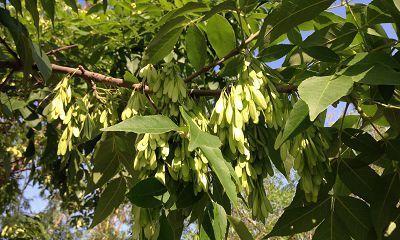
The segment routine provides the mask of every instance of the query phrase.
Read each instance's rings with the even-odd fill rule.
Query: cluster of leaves
[[[154,0],[86,2],[81,6],[74,1],[40,1],[41,5],[34,1],[6,1],[0,8],[0,26],[6,38],[2,39],[0,70],[4,77],[0,84],[0,123],[17,134],[0,135],[0,161],[0,191],[9,193],[0,203],[5,207],[19,189],[15,187],[20,171],[30,171],[29,180],[40,184],[52,194],[59,194],[62,199],[62,207],[74,214],[74,218],[93,226],[100,223],[126,201],[131,202],[134,225],[131,234],[138,238],[179,239],[186,224],[196,222],[200,239],[225,239],[231,225],[241,239],[253,239],[252,234],[232,210],[241,202],[252,209],[252,216],[262,223],[272,210],[262,182],[277,170],[288,178],[293,167],[300,177],[295,196],[266,238],[277,236],[289,236],[315,229],[314,239],[397,239],[399,234],[399,180],[398,151],[400,127],[398,121],[399,111],[400,59],[398,40],[390,38],[382,24],[389,24],[399,36],[400,3],[395,0],[375,0],[368,4],[349,4],[346,0],[339,6],[346,9],[346,19],[327,11],[335,0],[234,1],[205,1],[199,2]],[[340,101],[345,102],[346,108],[341,119],[331,127],[324,127],[326,109]],[[111,75],[116,78],[100,78],[95,74],[84,76],[86,69]],[[66,52],[51,53],[51,49],[72,44],[77,46]],[[273,69],[266,63],[283,58],[282,68]],[[132,90],[106,84],[122,85],[119,81],[141,88]],[[50,62],[79,68],[68,73],[68,68],[54,67]],[[358,115],[347,115],[349,107],[354,107]],[[312,33],[304,40],[302,35],[306,30]],[[221,94],[220,100],[214,99],[215,93]],[[279,90],[289,86],[290,91]]]

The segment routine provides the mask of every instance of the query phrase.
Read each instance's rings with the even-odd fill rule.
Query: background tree
[[[58,196],[63,214],[74,217],[75,223],[92,228],[99,225],[122,204],[129,202],[131,207],[132,237],[136,239],[178,239],[194,227],[198,239],[221,239],[233,236],[232,230],[242,239],[290,236],[315,229],[311,239],[397,239],[399,184],[398,158],[399,130],[399,63],[398,40],[390,38],[382,24],[388,23],[397,35],[400,22],[399,2],[392,0],[373,1],[367,4],[338,3],[346,9],[346,19],[327,11],[337,6],[334,0],[234,1],[119,1],[86,2],[45,0],[35,1],[3,1],[0,10],[1,39],[0,128],[3,133],[0,137],[0,164],[1,210],[5,216],[17,217],[12,207],[18,200],[21,190],[18,184],[24,172],[29,172],[28,181],[38,184],[52,196]],[[294,197],[271,229],[266,222],[275,211],[271,199],[277,173],[289,178],[293,168],[299,177]],[[343,101],[346,106],[341,118],[331,127],[324,126],[327,107]],[[30,216],[21,216],[17,226],[31,226],[37,234],[49,234],[43,230],[43,220],[37,221]],[[266,63],[285,57],[281,68],[273,69]],[[251,219],[241,217],[241,205],[251,211]],[[354,108],[358,115],[348,115],[349,108]]]

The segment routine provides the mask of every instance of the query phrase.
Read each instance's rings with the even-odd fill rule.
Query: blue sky
[[[39,195],[40,190],[39,190],[37,185],[28,185],[24,194],[26,198],[32,199],[31,204],[31,208],[33,213],[37,213],[44,210],[46,208],[48,201],[47,199],[43,198]],[[341,116],[343,112],[345,107],[345,103],[340,103],[336,108],[332,107],[328,107],[327,120],[327,125],[331,124],[337,121]],[[397,38],[394,30],[390,24],[383,24],[383,26],[391,38]],[[345,18],[346,12],[344,7],[339,7],[341,8],[336,8],[331,11],[336,14]],[[281,66],[283,59],[274,62],[270,64],[271,67],[276,68]],[[367,0],[355,0],[351,3],[364,3],[366,4],[372,1]],[[303,38],[307,37],[307,33],[303,33]],[[336,1],[335,5],[340,4],[340,1]]]

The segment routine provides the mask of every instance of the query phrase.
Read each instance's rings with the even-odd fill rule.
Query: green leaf
[[[203,197],[203,194],[202,193],[198,193],[195,195],[194,191],[194,187],[192,183],[190,183],[180,192],[176,202],[176,207],[179,209],[183,208],[187,208],[194,205],[195,204]]]
[[[302,37],[300,32],[297,28],[293,28],[287,32],[287,37],[290,42],[295,45],[299,45],[298,46],[302,44]]]
[[[312,46],[314,47],[303,48],[304,52],[315,59],[324,62],[331,62],[336,63],[340,61],[340,57],[333,51],[330,49],[326,47],[320,46]]]
[[[183,16],[181,16],[169,20],[163,25],[160,28],[156,34],[152,41],[157,41],[173,30],[174,30],[178,28],[185,27],[188,23],[191,20]]]
[[[53,24],[54,24],[55,14],[55,0],[41,0],[41,3],[42,7]]]
[[[219,73],[220,76],[223,77],[231,77],[236,76],[242,71],[244,62],[244,58],[242,55],[238,55],[238,56],[230,58],[224,64],[224,66]]]
[[[227,216],[225,211],[223,207],[217,203],[213,202],[213,217],[212,224],[214,232],[215,239],[224,239],[225,237],[226,230],[227,226]]]
[[[392,11],[396,11],[395,6],[393,3],[392,5],[390,1],[384,1],[374,0],[367,6],[366,19],[367,22],[370,26],[383,23],[389,23],[393,22],[392,16],[391,16],[390,12]]]
[[[274,9],[271,13],[267,15],[261,28],[257,44],[256,46],[263,46],[272,42],[296,26],[313,19],[330,6],[336,0],[284,0],[281,5]]]
[[[366,152],[358,154],[356,157],[352,158],[343,158],[350,167],[355,169],[364,167],[377,161],[383,156],[381,151],[377,152]]]
[[[319,225],[315,231],[312,240],[351,240],[351,238],[346,228],[338,218],[334,215],[333,216],[327,217],[324,221],[324,222]]]
[[[350,128],[349,129],[345,129],[342,133],[342,139],[343,143],[347,145],[349,147],[359,152],[364,152],[373,154],[374,153],[378,153],[382,152],[382,150],[377,141],[368,133],[361,130]]]
[[[205,208],[209,202],[209,197],[207,194],[203,194],[203,195],[200,200],[195,203],[192,207],[192,211],[191,214],[189,221],[191,223],[195,222],[198,219],[202,219],[203,215],[204,217],[205,212],[204,210]]]
[[[171,119],[165,116],[161,115],[150,115],[146,116],[135,116],[131,118],[125,120],[115,125],[100,130],[105,131],[115,131],[134,132],[140,134],[147,133],[156,134],[160,134],[176,130],[179,128]]]
[[[37,0],[25,0],[25,6],[28,11],[32,17],[34,24],[38,32],[39,30],[39,15],[37,3]]]
[[[170,210],[168,215],[167,218],[174,232],[174,239],[179,240],[181,237],[183,231],[184,225],[184,221],[186,218],[187,217],[182,210]]]
[[[266,48],[260,53],[259,58],[263,61],[267,62],[271,62],[279,59],[287,55],[295,46],[296,45],[286,44],[277,44],[279,45],[274,45]]]
[[[394,3],[398,11],[400,12],[400,0],[393,0]]]
[[[400,110],[396,109],[391,109],[385,108],[384,111],[384,115],[386,119],[390,124],[392,129],[393,129],[397,132],[400,133]]]
[[[11,112],[24,108],[28,103],[19,99],[15,97],[11,97],[6,94],[7,93],[0,92],[0,104],[2,104],[10,110]]]
[[[200,240],[216,240],[214,231],[211,219],[213,217],[213,213],[209,210],[212,209],[209,204],[209,206],[206,209],[204,217],[202,220],[201,224],[200,235]]]
[[[355,25],[351,23],[345,22],[347,23],[335,23],[316,31],[305,39],[302,46],[304,47],[319,46],[324,46],[328,47],[333,50],[339,51],[345,49],[351,44],[357,33],[357,29]]]
[[[165,217],[165,212],[163,212],[159,220],[160,226],[159,236],[158,236],[157,240],[170,240],[174,239],[174,234],[173,229],[166,216]]]
[[[266,162],[265,166],[267,167],[267,171],[272,175],[273,171],[274,171],[271,164],[270,165],[269,161],[273,163],[276,168],[277,169],[287,178],[289,177],[292,165],[292,163],[286,159],[282,159],[282,157],[279,149],[275,149],[274,146],[274,140],[279,141],[277,140],[281,135],[279,134],[277,135],[276,131],[266,128],[263,125],[258,127],[259,129],[259,136],[260,140],[264,143],[264,147],[263,145],[262,148],[265,152],[266,157],[268,158],[264,160],[263,159],[259,159]],[[303,127],[298,128],[299,129]]]
[[[354,82],[366,84],[371,85],[400,85],[400,73],[392,68],[384,64],[378,63],[374,63],[373,65],[367,64],[356,64],[351,66],[344,70],[342,74],[351,78]]]
[[[111,181],[107,186],[103,193],[101,195],[97,205],[95,209],[94,214],[93,220],[90,227],[92,228],[101,222],[105,219],[118,208],[120,204],[125,200],[126,185],[125,178],[121,177]]]
[[[227,19],[219,14],[215,14],[214,16],[210,18],[207,22],[206,29],[207,37],[216,53],[220,59],[226,55],[236,47],[236,39],[234,31],[231,25]]]
[[[231,216],[227,216],[230,224],[231,224],[240,238],[242,240],[252,240],[254,239],[252,235],[249,231],[244,223],[239,219],[235,217]]]
[[[129,83],[131,84],[135,84],[139,83],[139,81],[136,76],[135,76],[131,73],[128,71],[126,71],[124,75],[124,81]]]
[[[390,224],[392,213],[396,211],[400,195],[399,184],[400,184],[399,173],[394,173],[386,176],[383,176],[379,184],[374,193],[374,200],[371,204],[371,211],[372,221],[375,229],[379,236],[381,236],[386,227]]]
[[[213,7],[212,8],[210,11],[206,12],[203,18],[201,19],[204,21],[208,20],[210,18],[216,14],[222,11],[231,10],[233,10],[232,11],[236,9],[236,6],[235,1],[231,0],[227,0]]]
[[[105,139],[99,142],[94,154],[94,159],[93,161],[94,167],[92,171],[93,178],[97,188],[103,185],[116,175],[119,169],[121,163],[125,165],[128,170],[130,169],[129,166],[126,166],[133,154],[129,151],[131,143],[125,140],[114,134],[109,134],[105,136]],[[130,171],[131,175],[134,172]]]
[[[188,151],[192,151],[197,148],[200,148],[203,153],[211,164],[211,168],[215,173],[223,186],[226,193],[235,206],[237,206],[237,196],[235,183],[232,181],[231,176],[236,173],[230,169],[219,148],[222,144],[219,139],[219,138],[208,133],[201,131],[200,129],[193,121],[183,108],[184,107],[180,107],[181,113],[186,122],[189,126],[189,135],[190,133]]]
[[[360,65],[370,65],[383,64],[391,68],[396,69],[400,63],[397,59],[393,57],[389,54],[382,51],[376,51],[374,52],[364,52],[358,53],[350,57],[343,63],[347,65],[347,66]]]
[[[400,136],[397,137],[397,138],[389,140],[386,140],[384,146],[384,151],[387,158],[391,160],[398,161],[399,161],[400,147]]]
[[[203,34],[199,28],[195,25],[194,25],[190,27],[189,27],[186,34],[186,49],[189,61],[194,66],[196,70],[200,70],[205,64],[207,57],[207,45],[206,40]]]
[[[99,3],[95,4],[92,6],[90,8],[87,12],[86,15],[89,15],[100,12],[102,9],[103,11],[103,4]]]
[[[332,126],[332,127],[337,129],[338,130],[342,129],[351,128],[355,126],[359,121],[360,117],[359,115],[347,115],[344,117],[344,121],[343,121],[343,117],[339,118]],[[342,121],[343,122],[343,126],[342,123]]]
[[[309,205],[304,207],[295,207],[286,209],[282,215],[278,220],[273,229],[266,237],[281,236],[289,236],[294,234],[308,231],[312,229],[323,221],[329,212],[330,206],[330,198],[325,199],[325,200],[315,203]]]
[[[148,178],[135,184],[131,190],[127,194],[128,199],[137,206],[144,208],[155,208],[161,206],[164,202],[154,197],[160,196],[167,192],[167,188],[159,181],[155,178]]]
[[[45,81],[46,81],[51,77],[52,71],[52,67],[49,59],[45,52],[43,52],[37,44],[32,43],[32,56],[37,66]]]
[[[74,10],[77,14],[78,12],[78,7],[76,1],[77,0],[64,0],[64,1],[66,4],[67,5],[73,9],[73,12]]]
[[[0,7],[0,23],[7,28],[9,32],[10,32],[15,43],[16,49],[19,56],[23,64],[23,68],[24,76],[28,77],[31,72],[33,63],[31,44],[31,42],[29,38],[29,34],[25,27],[17,20],[15,18],[11,17],[9,11],[8,11]]]
[[[192,119],[186,112],[181,106],[180,109],[182,116],[188,125],[189,127],[190,139],[188,147],[188,151],[192,151],[199,147],[206,146],[204,147],[219,148],[222,144],[218,137],[211,134],[203,131],[196,125]]]
[[[351,236],[356,240],[364,240],[371,239],[370,237],[372,225],[369,212],[368,205],[363,201],[355,198],[349,197],[335,197],[335,211],[343,224],[346,226]]]
[[[195,12],[200,12],[208,10],[207,6],[203,3],[199,2],[189,2],[185,4],[185,5],[178,9],[174,10],[173,15],[172,13],[171,18]]]
[[[298,130],[301,126],[304,121],[306,121],[309,112],[307,104],[302,100],[298,100],[294,105],[293,108],[290,113],[287,121],[286,121],[284,129],[281,137],[276,138],[275,146],[274,147],[275,149],[279,149],[282,144],[288,139],[298,132]]]
[[[170,53],[173,49],[180,36],[183,29],[184,28],[180,27],[170,31],[166,34],[160,37],[156,36],[150,43],[147,47],[145,51],[145,54],[143,60],[146,63],[156,64],[157,63]]]
[[[225,159],[224,159],[220,149],[218,148],[213,147],[201,146],[200,148],[203,153],[211,164],[211,168],[215,173],[223,186],[226,193],[233,204],[236,207],[238,203],[235,183],[232,181],[231,176],[233,173],[229,169],[228,164]]]
[[[323,77],[313,77],[309,78],[304,81],[299,85],[298,89],[300,96],[307,104],[309,108],[310,114],[310,120],[314,121],[320,113],[324,111],[330,105],[349,93],[354,83],[348,77],[342,76],[335,79],[333,76],[325,76]]]
[[[342,161],[339,168],[338,173],[341,180],[352,193],[360,197],[369,202],[373,200],[375,192],[379,179],[379,175],[376,174],[374,170],[373,170],[368,166],[362,168],[356,169],[352,168],[344,161]]]

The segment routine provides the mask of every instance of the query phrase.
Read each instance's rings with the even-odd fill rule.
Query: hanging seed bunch
[[[145,176],[149,171],[158,170],[158,178],[163,182],[165,182],[165,173],[162,167],[163,164],[160,164],[161,167],[158,167],[158,161],[165,161],[170,153],[170,148],[168,142],[169,134],[142,134],[138,136],[136,142],[136,150],[137,152],[134,161],[134,169],[141,172],[141,175]]]
[[[210,122],[214,132],[219,136],[221,141],[228,144],[233,154],[238,150],[240,154],[245,155],[248,161],[250,157],[249,146],[248,142],[245,138],[244,132],[246,125],[250,120],[254,123],[258,124],[261,113],[263,115],[267,124],[273,126],[277,126],[281,124],[281,122],[276,121],[274,115],[277,111],[273,111],[274,106],[271,100],[271,94],[276,101],[279,101],[274,88],[269,88],[274,84],[267,84],[269,82],[262,72],[256,72],[252,69],[248,74],[242,73],[242,77],[237,85],[231,87],[229,93],[225,91],[223,92],[218,100],[212,113]]]
[[[137,91],[132,91],[131,95],[126,106],[121,115],[121,119],[124,120],[137,115],[141,113],[139,112],[142,112],[144,107],[146,103],[146,97],[141,93]]]
[[[179,103],[185,103],[187,99],[187,94],[186,85],[180,73],[180,70],[178,66],[171,63],[167,63],[158,73],[152,65],[148,65],[140,71],[140,73],[144,80],[148,83],[151,90],[154,94],[154,100],[158,109],[160,109],[162,114],[169,116],[179,116]]]
[[[66,76],[58,83],[54,90],[55,94],[55,96],[50,103],[46,107],[43,111],[43,115],[47,116],[47,120],[50,122],[59,119],[63,120],[65,117],[65,107],[71,102],[72,94],[71,88],[69,84],[69,78],[70,77]]]
[[[80,127],[83,123],[85,120],[85,115],[84,115],[82,110],[77,104],[73,104],[69,109],[63,121],[63,123],[65,126],[58,145],[57,155],[64,155],[68,152],[66,151],[71,151],[73,148],[73,139],[71,138],[78,138],[80,135],[80,131],[81,131]]]
[[[218,100],[212,113],[210,122],[214,132],[219,136],[221,141],[228,146],[233,155],[237,154],[236,161],[235,172],[239,179],[243,188],[247,194],[254,218],[259,219],[265,219],[272,210],[271,206],[267,200],[265,191],[262,184],[263,179],[267,176],[267,172],[273,174],[272,166],[266,161],[260,161],[269,154],[259,147],[259,144],[254,142],[254,138],[250,140],[245,137],[249,124],[258,124],[262,118],[264,123],[263,128],[272,127],[276,129],[283,124],[282,105],[272,82],[261,71],[249,70],[246,66],[236,85],[231,87],[229,92],[224,91]],[[266,141],[267,136],[263,133],[258,132],[257,135],[262,135],[261,141]]]
[[[330,170],[329,164],[324,152],[329,148],[329,145],[325,139],[321,134],[321,132],[317,132],[315,128],[310,128],[305,131],[294,139],[290,148],[290,153],[294,159],[294,169],[297,171],[301,178],[299,183],[305,194],[307,201],[311,201],[315,202],[317,201],[319,189],[325,175],[326,169]]]

